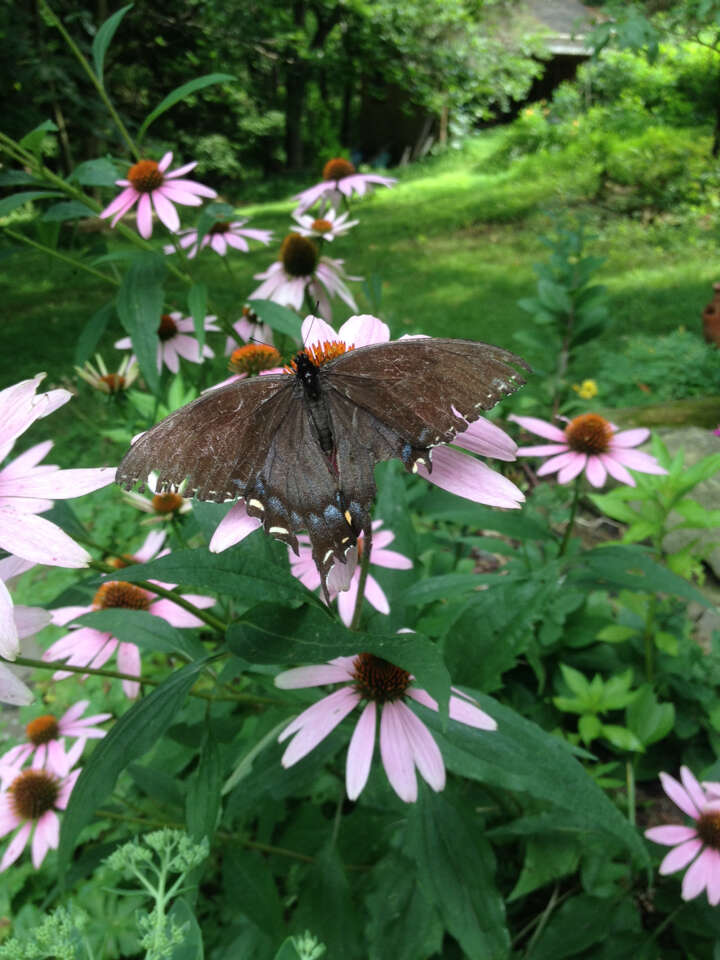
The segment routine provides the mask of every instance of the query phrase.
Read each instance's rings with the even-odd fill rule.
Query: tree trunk
[[[716,88],[715,111],[715,119],[713,139],[712,150],[711,152],[713,157],[718,157],[720,154],[720,70],[718,73]]]

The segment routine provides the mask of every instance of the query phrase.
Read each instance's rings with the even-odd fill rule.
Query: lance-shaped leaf
[[[110,43],[121,21],[127,12],[133,7],[132,3],[119,9],[102,24],[98,30],[93,41],[92,48],[92,54],[96,75],[101,85],[103,84],[104,59]]]
[[[212,84],[231,81],[235,79],[233,75],[222,73],[213,73],[192,80],[178,87],[165,97],[161,102],[148,116],[143,123],[137,135],[138,142],[142,140],[152,122],[177,103],[194,93]]]
[[[124,328],[129,335],[142,373],[152,392],[156,393],[159,387],[159,375],[157,363],[158,333],[164,304],[163,285],[165,267],[163,259],[158,255],[145,253],[140,257],[136,258],[123,278],[117,300],[117,311]]]

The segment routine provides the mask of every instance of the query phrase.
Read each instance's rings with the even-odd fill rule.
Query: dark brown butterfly
[[[321,348],[303,349],[294,359],[293,372],[245,379],[207,393],[163,420],[134,443],[117,470],[116,481],[127,489],[146,480],[150,471],[158,471],[157,492],[176,490],[187,480],[183,493],[218,502],[243,496],[249,515],[262,521],[265,531],[297,550],[296,532],[306,529],[327,598],[326,578],[335,560],[343,564],[362,531],[368,548],[371,534],[370,509],[375,496],[374,467],[378,462],[397,457],[411,473],[423,462],[431,471],[431,447],[451,442],[457,433],[525,382],[511,364],[529,368],[520,358],[503,349],[478,342],[451,339],[413,338],[358,348],[327,357]]]

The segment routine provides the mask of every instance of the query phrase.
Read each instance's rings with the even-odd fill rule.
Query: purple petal
[[[119,212],[124,213],[128,208],[132,206],[139,196],[139,193],[131,186],[120,192],[106,208],[98,214],[98,218],[107,218]]]
[[[507,508],[517,508],[524,499],[524,495],[515,484],[480,461],[472,457],[440,445],[433,450],[432,465],[432,473],[428,472],[425,465],[418,463],[418,473],[430,482],[452,493],[480,503]]]
[[[209,551],[218,553],[241,541],[258,529],[261,523],[258,519],[248,516],[245,501],[238,501],[225,516],[216,529],[209,543]]]
[[[32,844],[32,864],[38,870],[49,849],[56,849],[59,842],[59,821],[57,815],[53,810],[49,810],[39,818],[36,824]]]
[[[148,239],[152,234],[152,205],[149,193],[143,193],[140,197],[137,210],[136,220],[138,231],[143,238]]]
[[[660,865],[659,872],[662,875],[670,874],[684,868],[695,857],[702,847],[702,842],[698,837],[687,841],[673,848],[665,857]]]
[[[21,854],[28,840],[33,823],[29,822],[24,824],[10,842],[0,863],[0,872],[3,872],[9,866],[16,861]]]
[[[328,663],[318,665],[295,668],[278,674],[275,679],[275,686],[281,689],[297,689],[350,681],[354,678],[352,672],[343,666]]]
[[[194,169],[197,165],[198,161],[192,161],[166,174],[165,180],[171,180],[180,177]],[[166,168],[163,168],[163,173]]]
[[[35,563],[72,568],[86,567],[92,558],[88,552],[77,544],[54,524],[49,521],[31,514],[22,514],[5,505],[0,505],[0,548]]]
[[[648,428],[636,428],[619,432],[614,435],[612,439],[612,445],[617,446],[624,447],[624,448],[637,446],[643,443],[648,439],[650,432]]]
[[[660,466],[655,458],[640,451],[621,448],[617,449],[611,444],[609,454],[616,461],[634,470],[645,473],[659,475],[667,475],[667,470]]]
[[[167,197],[163,195],[162,188],[152,192],[152,201],[159,219],[171,233],[175,233],[180,227],[180,222],[178,214],[173,204]]]
[[[434,791],[444,790],[445,782],[445,768],[441,752],[428,729],[416,715],[401,701],[397,701],[398,712],[412,750],[414,761],[421,775]]]
[[[707,805],[707,799],[699,783],[687,766],[680,767],[681,782],[691,800],[698,810],[702,810]]]
[[[590,455],[588,459],[586,470],[586,475],[591,485],[597,488],[602,487],[607,478],[607,471],[601,459],[596,455]]]
[[[161,189],[165,190],[182,191],[192,195],[197,195],[212,199],[217,197],[217,192],[211,188],[192,180],[178,179],[174,179],[170,178],[170,182],[166,182]]]
[[[22,706],[27,705],[32,702],[33,696],[30,690],[9,668],[0,663],[0,703],[6,703],[18,706]]]
[[[537,435],[554,441],[560,443],[566,443],[566,439],[564,431],[552,424],[534,417],[530,417],[518,416],[511,414],[508,419],[517,423],[526,430]]]
[[[644,833],[645,837],[656,843],[664,845],[673,846],[680,844],[697,837],[697,830],[691,827],[678,825],[663,825],[648,829]]]
[[[351,687],[344,687],[331,694],[302,713],[281,735],[279,739],[285,739],[290,731],[298,731],[283,755],[281,762],[284,767],[289,767],[304,757],[316,746],[353,710],[360,700],[360,695]]]
[[[561,469],[558,473],[558,483],[564,484],[569,482],[581,473],[587,462],[587,455],[583,454],[576,454],[576,459]]]
[[[484,456],[505,461],[515,461],[517,452],[517,445],[507,434],[493,423],[483,418],[469,424],[467,428],[456,436],[453,443],[471,452]]]
[[[181,205],[196,206],[201,206],[202,202],[201,198],[192,193],[182,189],[178,189],[172,181],[166,183],[162,188],[164,197],[173,203]]]
[[[372,564],[386,568],[393,569],[402,569],[404,570],[413,568],[413,562],[407,557],[395,551],[380,548],[376,549],[374,543],[371,558]]]
[[[42,497],[50,499],[64,499],[82,496],[106,486],[114,481],[115,468],[85,468],[81,469],[64,469],[38,475],[33,474],[8,480],[4,477],[0,477],[0,496],[31,497]]]
[[[687,901],[699,895],[706,887],[710,881],[715,863],[713,856],[714,851],[707,847],[688,869],[683,879],[682,886],[682,898]]]
[[[120,643],[118,648],[117,657],[118,668],[120,672],[139,677],[141,673],[141,662],[140,651],[136,645],[129,643]],[[135,699],[139,696],[140,690],[140,683],[123,679],[122,684],[123,690],[129,699]]]
[[[348,346],[353,345],[357,347],[388,342],[390,338],[390,331],[388,325],[379,319],[371,315],[354,315],[342,324],[335,339],[345,342]]]
[[[399,702],[383,704],[380,727],[380,748],[383,765],[391,785],[399,797],[405,802],[414,802],[417,798],[417,785],[412,750],[400,715],[398,711]]]
[[[372,701],[367,703],[357,723],[349,745],[346,766],[346,791],[350,800],[356,800],[364,787],[368,779],[374,749],[376,722],[376,704]]]
[[[612,477],[620,482],[630,486],[636,486],[636,482],[629,472],[610,455],[606,454],[599,454],[600,458],[608,473]]]
[[[706,884],[708,900],[712,906],[716,906],[720,901],[720,854],[715,849],[708,849],[707,853],[709,862],[707,866],[708,875]]]
[[[166,172],[172,161],[173,155],[173,151],[167,151],[160,160],[158,164],[158,168],[162,173]]]
[[[663,789],[666,794],[680,809],[690,817],[696,821],[699,817],[699,811],[684,787],[676,780],[671,776],[661,771],[659,775]]]

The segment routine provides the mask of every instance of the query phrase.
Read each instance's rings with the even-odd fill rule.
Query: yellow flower
[[[582,399],[590,399],[598,395],[599,391],[596,381],[591,379],[586,379],[580,384],[573,384],[573,390],[575,390]]]

